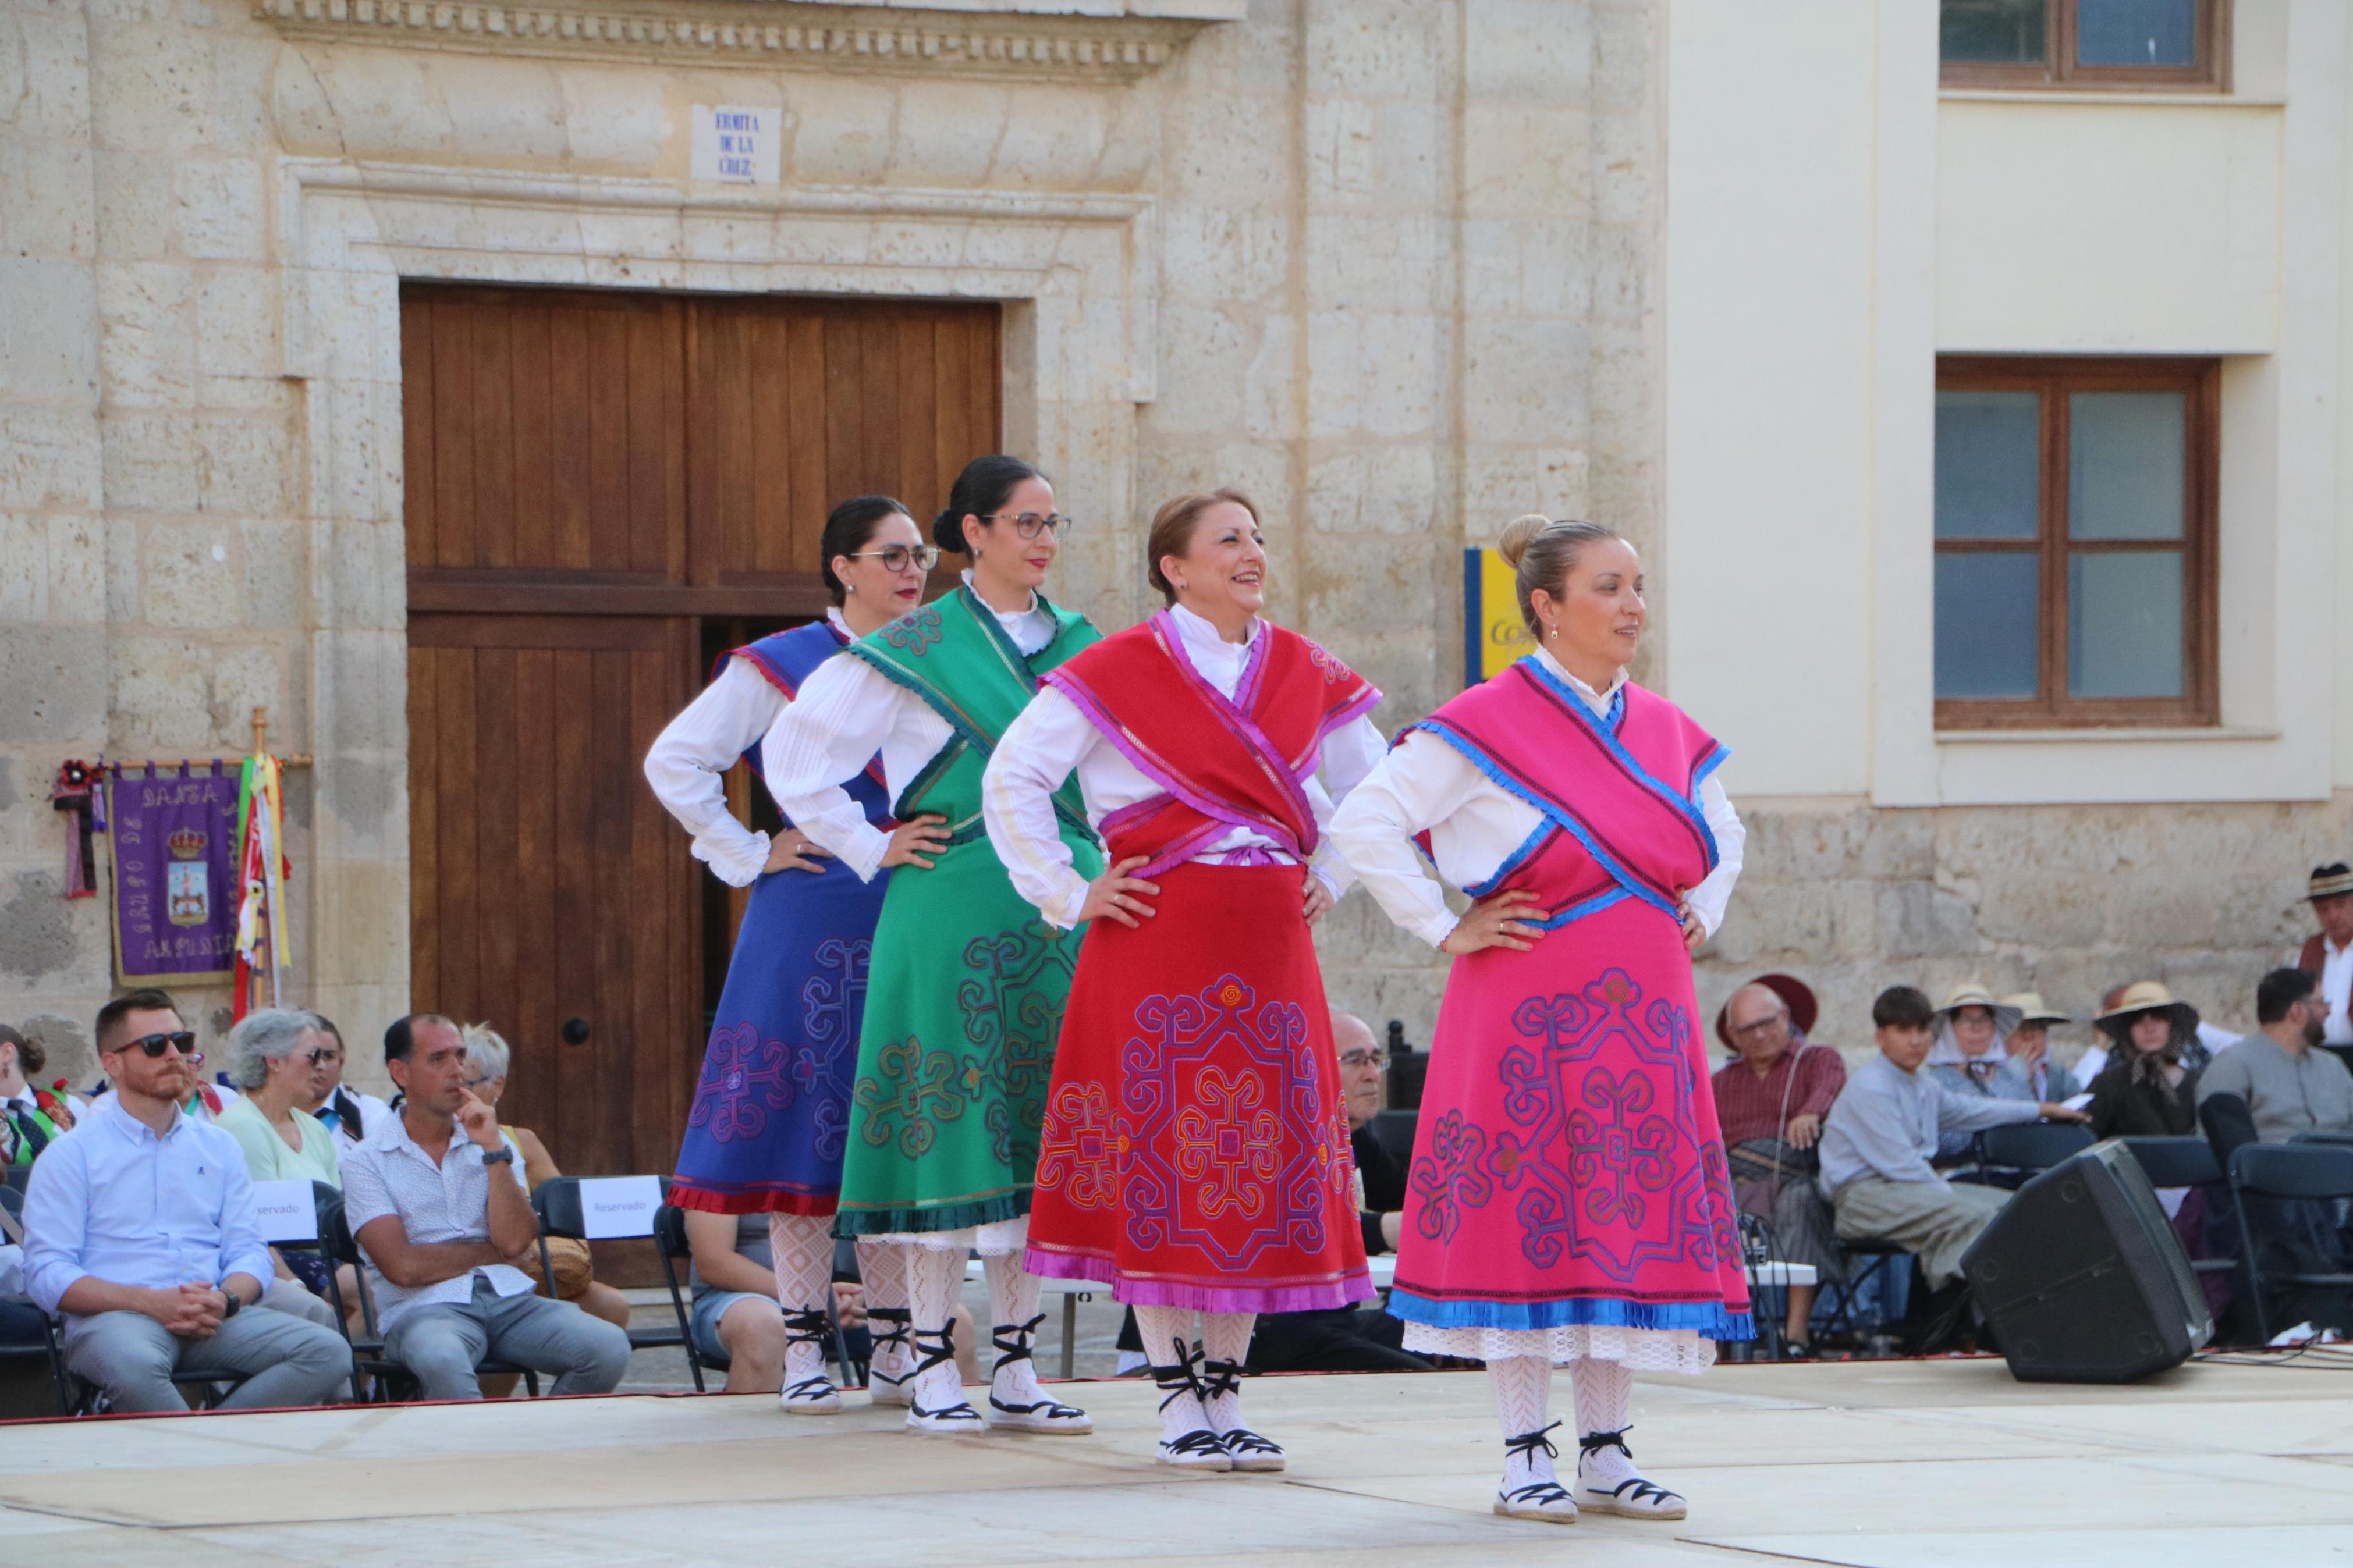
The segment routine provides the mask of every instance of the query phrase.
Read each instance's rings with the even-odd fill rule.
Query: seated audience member
[[[2172,999],[2161,984],[2146,981],[2126,988],[2115,1005],[2095,1018],[2095,1027],[2112,1043],[2099,1077],[2093,1082],[2087,1114],[2094,1136],[2186,1136],[2197,1132],[2196,1101],[2199,1069],[2189,1062],[2197,1050],[2196,1009]]]
[[[547,1242],[548,1258],[556,1274],[555,1293],[560,1300],[576,1301],[586,1312],[625,1330],[629,1326],[630,1307],[620,1290],[594,1279],[591,1250],[586,1241],[552,1237]],[[495,1111],[508,1082],[512,1062],[510,1045],[486,1024],[471,1024],[463,1028],[468,1067],[465,1087]],[[532,1130],[501,1125],[501,1140],[515,1152],[514,1167],[528,1193],[563,1174],[540,1138]],[[536,1247],[518,1264],[536,1283],[543,1283]]]
[[[1998,1003],[1981,984],[1968,982],[1948,991],[1932,1026],[1934,1040],[1927,1061],[1927,1074],[1949,1093],[1966,1097],[2021,1100],[2029,1099],[2022,1078],[2010,1068],[2006,1040],[2020,1021],[2017,1012]],[[1936,1162],[1940,1167],[1966,1163],[1974,1150],[1972,1134],[1949,1131],[1941,1137]]]
[[[1432,1363],[1401,1349],[1403,1322],[1377,1307],[1344,1307],[1260,1315],[1248,1362],[1257,1371],[1430,1371]],[[1340,1068],[1340,1084],[1352,1130],[1352,1146],[1363,1188],[1359,1207],[1364,1243],[1368,1255],[1395,1250],[1406,1188],[1404,1169],[1391,1157],[1370,1129],[1380,1106],[1384,1055],[1368,1024],[1351,1014],[1332,1014],[1333,1033]]]
[[[536,1247],[536,1222],[520,1179],[510,1173],[515,1152],[501,1138],[493,1110],[466,1089],[466,1047],[459,1026],[438,1015],[417,1015],[396,1021],[385,1032],[388,1071],[405,1096],[400,1113],[385,1117],[343,1161],[347,1219],[369,1267],[388,1356],[414,1373],[428,1400],[480,1399],[476,1366],[493,1358],[556,1375],[553,1394],[606,1393],[617,1386],[631,1352],[626,1332],[565,1302],[539,1296],[516,1262]]]
[[[225,1103],[215,1123],[238,1142],[252,1181],[297,1180],[341,1187],[340,1162],[331,1133],[299,1106],[306,1099],[323,1041],[313,1015],[284,1007],[251,1012],[234,1027],[227,1044],[231,1076],[241,1094]],[[333,1327],[326,1260],[312,1250],[271,1248],[271,1258],[279,1273],[263,1305],[296,1312]],[[358,1318],[355,1279],[346,1265],[341,1282],[347,1313]],[[302,1301],[288,1287],[297,1285],[313,1300]]]
[[[2110,1054],[2110,1037],[2096,1026],[2099,1019],[2126,1007],[2126,995],[2139,987],[2154,987],[2156,994],[2170,998],[2159,982],[2133,982],[2117,984],[2105,993],[2095,1015],[2094,1040],[2072,1067],[2076,1082],[2087,1088],[2106,1067]],[[2189,1012],[2193,1023],[2193,1037],[2183,1048],[2181,1063],[2194,1073],[2201,1071],[2218,1055],[2239,1042],[2239,1037],[2205,1022],[2192,1007]]]
[[[322,1015],[311,1015],[322,1038],[308,1094],[301,1107],[326,1127],[333,1137],[339,1156],[360,1143],[380,1117],[391,1114],[391,1109],[382,1099],[346,1087],[341,1082],[348,1054],[337,1026]]]
[[[1926,995],[1909,985],[1883,991],[1872,1009],[1879,1054],[1855,1070],[1825,1122],[1821,1144],[1822,1183],[1834,1204],[1837,1234],[1842,1240],[1884,1242],[1917,1255],[1931,1289],[1940,1289],[1959,1280],[1959,1258],[2011,1194],[1999,1188],[1949,1184],[1929,1163],[1942,1135],[2045,1118],[2081,1121],[2084,1116],[2056,1104],[1991,1099],[1951,1092],[1922,1069],[1932,1047],[1934,1013]]]
[[[43,1345],[47,1316],[26,1299],[22,1226],[14,1215],[0,1206],[0,1346],[21,1347]]]
[[[2227,1093],[2243,1102],[2261,1141],[2278,1143],[2307,1131],[2353,1131],[2353,1075],[2337,1057],[2324,1048],[2327,1003],[2309,972],[2280,968],[2264,976],[2257,991],[2258,1031],[2213,1060],[2197,1078],[2196,1093],[2200,1103]]]
[[[246,1379],[226,1398],[224,1409],[319,1405],[349,1378],[348,1344],[332,1329],[284,1311],[254,1310],[274,1272],[259,1233],[245,1162],[234,1137],[190,1117],[182,1108],[202,1059],[171,998],[158,990],[137,990],[105,1005],[96,1020],[97,1052],[113,1089],[34,1165],[25,1203],[27,1293],[39,1307],[66,1316],[66,1364],[123,1412],[185,1411],[188,1404],[170,1379],[174,1371]]]
[[[1712,1082],[1737,1206],[1771,1226],[1778,1260],[1813,1265],[1824,1284],[1844,1279],[1843,1257],[1836,1243],[1833,1215],[1815,1179],[1820,1164],[1817,1146],[1824,1120],[1847,1079],[1838,1050],[1808,1040],[1819,1011],[1811,989],[1794,977],[1778,973],[1764,975],[1736,991],[1716,1019],[1716,1034],[1737,1056],[1714,1075]],[[1786,1336],[1791,1348],[1801,1352],[1810,1346],[1809,1321],[1819,1286],[1788,1286]]]
[[[686,1209],[683,1221],[690,1251],[691,1330],[699,1353],[706,1359],[726,1359],[729,1364],[723,1393],[779,1393],[788,1332],[779,1302],[766,1214],[729,1215]]]
[[[2065,1066],[2050,1060],[2048,1032],[2052,1026],[2072,1023],[2071,1016],[2047,1007],[2039,993],[2030,991],[2004,996],[1998,1005],[2017,1011],[2021,1019],[2004,1042],[2010,1069],[2027,1092],[2019,1097],[2042,1101],[2063,1102],[2085,1091],[2086,1086]]]
[[[2333,1047],[2353,1047],[2353,1016],[2348,1016],[2348,1002],[2353,1002],[2353,868],[2341,862],[2316,867],[2308,879],[2306,900],[2320,929],[2305,942],[2289,964],[2313,976],[2324,1018],[2321,1043]]]
[[[27,1165],[58,1137],[75,1125],[75,1109],[65,1097],[32,1082],[46,1065],[46,1055],[39,1044],[7,1026],[0,1025],[0,1165]]]
[[[250,1013],[235,1026],[227,1043],[231,1076],[241,1095],[224,1106],[215,1123],[232,1135],[245,1152],[249,1175],[256,1180],[301,1179],[341,1186],[339,1157],[331,1132],[300,1106],[307,1100],[322,1040],[311,1014],[287,1008],[268,1008]]]

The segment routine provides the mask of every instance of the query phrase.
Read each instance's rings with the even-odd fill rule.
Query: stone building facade
[[[1739,644],[1746,591],[1751,519],[1671,479],[1739,466],[1676,397],[1720,375],[1756,401],[1807,403],[1701,357],[1673,363],[1679,255],[1779,243],[1671,199],[1671,134],[1716,83],[1675,66],[1734,14],[1651,0],[0,0],[0,1016],[31,1017],[67,1058],[111,984],[106,910],[58,897],[63,838],[47,789],[66,757],[236,754],[263,705],[278,743],[316,758],[290,788],[296,994],[346,1024],[364,1079],[371,1038],[411,997],[402,281],[1001,302],[1005,445],[1039,458],[1078,518],[1058,588],[1110,628],[1147,612],[1141,536],[1158,500],[1203,484],[1244,486],[1271,521],[1274,614],[1346,657],[1385,689],[1384,728],[1418,717],[1460,688],[1462,552],[1528,509],[1609,520],[1651,552],[1655,633],[1642,670],[1741,748],[1725,778],[1750,821],[1749,873],[1701,973],[1705,1006],[1754,968],[1799,968],[1821,984],[1836,1037],[1859,1042],[1867,995],[1889,976],[2033,984],[2078,1010],[2108,981],[2156,969],[2231,1021],[2246,980],[2294,935],[2295,873],[2347,838],[2332,782],[2190,805],[1928,800],[1842,764],[1818,774],[1778,765],[1765,704],[1705,673],[1738,666],[1790,691],[1854,653]],[[1426,1040],[1443,970],[1357,897],[1321,933],[1335,1000]],[[775,184],[718,184],[691,176],[696,106],[774,109],[783,122]],[[1868,49],[1879,0],[1832,5],[1828,70]],[[1889,22],[1914,85],[1932,117],[1937,95],[1916,24]],[[1870,728],[1869,715],[1791,702],[1792,723]],[[1870,587],[1799,613],[1870,622]],[[1869,236],[1820,234],[1830,279]],[[226,1020],[224,993],[193,996],[210,1037]]]

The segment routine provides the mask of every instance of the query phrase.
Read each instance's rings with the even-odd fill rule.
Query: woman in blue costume
[[[843,647],[914,608],[935,555],[899,501],[865,496],[840,503],[828,518],[821,542],[824,578],[834,605],[825,620],[772,635],[722,657],[706,690],[666,728],[645,759],[646,777],[666,807],[694,835],[693,853],[731,886],[753,888],[715,1017],[670,1196],[716,1250],[770,1254],[778,1301],[733,1295],[722,1305],[712,1333],[731,1354],[730,1392],[776,1387],[759,1363],[775,1366],[778,1308],[784,1341],[782,1405],[788,1414],[833,1414],[842,1402],[825,1373],[826,1298],[832,1279],[832,1224],[840,1185],[848,1115],[871,943],[888,879],[864,881],[792,826],[773,837],[747,829],[727,808],[721,775],[740,758],[760,772],[760,747],[816,668]],[[859,1253],[877,1341],[871,1373],[877,1400],[900,1403],[908,1354],[904,1259],[898,1247],[861,1243]],[[847,787],[871,823],[892,825],[879,761]],[[766,1354],[745,1353],[765,1335]]]

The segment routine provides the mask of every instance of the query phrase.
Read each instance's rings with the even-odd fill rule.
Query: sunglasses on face
[[[341,1053],[331,1049],[318,1049],[308,1053],[305,1058],[310,1065],[314,1068],[328,1063],[340,1063],[343,1059]]]
[[[161,1058],[167,1050],[176,1048],[181,1055],[193,1058],[196,1056],[196,1038],[192,1031],[181,1031],[153,1034],[125,1042],[117,1049],[126,1050],[136,1048],[142,1050],[150,1058]]]

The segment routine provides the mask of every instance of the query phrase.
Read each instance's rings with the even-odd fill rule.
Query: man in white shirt
[[[349,1377],[350,1347],[334,1331],[283,1311],[254,1310],[274,1272],[258,1227],[245,1157],[233,1137],[182,1110],[202,1058],[169,996],[144,989],[116,999],[99,1012],[96,1031],[100,1060],[114,1088],[33,1166],[25,1207],[26,1292],[38,1307],[66,1317],[65,1358],[71,1372],[103,1389],[118,1412],[186,1411],[187,1403],[171,1380],[174,1372],[244,1379],[221,1408],[286,1407],[322,1404]]]
[[[386,1067],[406,1097],[400,1114],[385,1116],[342,1162],[348,1222],[367,1261],[387,1356],[413,1373],[428,1400],[480,1400],[476,1367],[492,1358],[555,1375],[553,1394],[610,1393],[626,1370],[631,1349],[626,1331],[568,1303],[535,1295],[533,1280],[512,1264],[536,1246],[537,1223],[492,1110],[465,1088],[466,1051],[459,1026],[437,1014],[398,1019],[385,1033]]]

